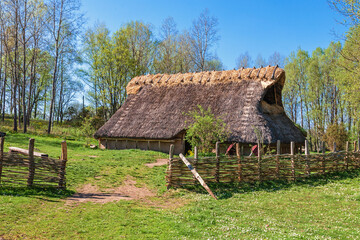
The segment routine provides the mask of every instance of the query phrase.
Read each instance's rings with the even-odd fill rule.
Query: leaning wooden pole
[[[66,141],[62,141],[61,144],[61,160],[60,164],[59,179],[58,187],[61,189],[65,189],[66,188],[66,184],[65,175],[66,171],[67,155],[67,145]]]
[[[194,176],[207,191],[216,201],[217,199],[216,197],[211,190],[204,181],[194,168],[192,166],[189,162],[184,156],[184,155],[180,153],[179,156],[181,159],[186,165],[193,174]]]

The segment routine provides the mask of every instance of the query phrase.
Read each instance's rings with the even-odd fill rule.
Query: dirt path
[[[82,188],[78,189],[77,193],[66,199],[67,204],[87,202],[91,202],[104,204],[104,203],[122,200],[133,200],[146,199],[157,195],[145,187],[135,187],[136,182],[131,177],[127,177],[127,178],[122,185],[116,188],[106,189],[104,191],[100,191],[98,187],[90,184],[85,184]]]
[[[153,168],[155,166],[160,166],[168,164],[168,161],[170,160],[166,159],[156,159],[158,160],[154,163],[148,163],[144,165],[148,167],[150,168]]]
[[[136,182],[133,177],[127,176],[125,180],[122,185],[116,188],[107,189],[100,191],[98,187],[90,184],[87,184],[82,187],[72,196],[66,199],[65,202],[66,205],[76,206],[80,203],[87,202],[91,202],[95,203],[104,204],[110,202],[125,200],[138,200],[142,202],[147,206],[165,209],[175,209],[181,207],[191,201],[188,199],[184,199],[174,198],[171,192],[167,192],[161,196],[157,196],[155,192],[150,190],[145,187],[139,187],[135,186]]]

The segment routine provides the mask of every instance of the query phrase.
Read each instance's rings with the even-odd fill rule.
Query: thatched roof
[[[169,75],[165,74],[148,75],[136,77],[130,81],[127,87],[128,98],[121,108],[95,133],[95,138],[135,138],[158,139],[169,139],[173,138],[185,129],[185,122],[189,117],[183,113],[196,109],[199,104],[205,108],[211,107],[212,112],[223,119],[231,131],[229,141],[255,143],[257,139],[254,128],[262,132],[265,142],[275,142],[279,140],[286,143],[291,141],[303,142],[305,138],[301,132],[285,114],[281,99],[281,93],[285,80],[285,72],[281,68],[269,67],[254,69],[250,68],[237,70],[178,74]]]

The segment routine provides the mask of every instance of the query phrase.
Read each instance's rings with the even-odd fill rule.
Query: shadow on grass
[[[0,186],[0,196],[24,197],[31,197],[41,199],[46,201],[55,202],[58,200],[52,200],[47,198],[56,198],[60,199],[68,197],[74,194],[75,192],[70,190],[66,190],[60,189],[53,187],[46,188],[34,187],[22,187],[4,186]]]
[[[328,173],[324,175],[317,175],[306,178],[301,179],[297,179],[295,182],[291,182],[283,180],[269,181],[249,183],[207,183],[210,188],[219,199],[227,199],[232,197],[236,193],[244,193],[258,191],[262,191],[273,192],[290,188],[296,186],[306,186],[311,187],[322,186],[332,182],[335,182],[340,180],[356,178],[360,176],[360,169],[356,169],[358,170],[354,170],[343,172]],[[199,184],[195,185],[191,185],[181,187],[194,192],[205,194],[208,194],[204,188]]]

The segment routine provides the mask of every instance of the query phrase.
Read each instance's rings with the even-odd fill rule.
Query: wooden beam
[[[24,149],[16,147],[9,147],[9,152],[12,153],[10,152],[15,152],[25,155],[29,155],[29,150]],[[33,155],[37,157],[43,157],[41,158],[48,157],[48,154],[36,152],[33,152]]]
[[[194,176],[207,191],[216,201],[217,199],[216,197],[208,186],[197,172],[191,165],[188,161],[184,156],[184,155],[180,153],[179,155],[181,159],[192,173]]]

